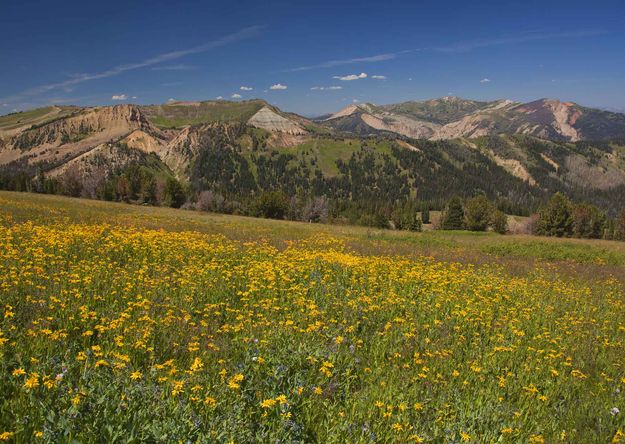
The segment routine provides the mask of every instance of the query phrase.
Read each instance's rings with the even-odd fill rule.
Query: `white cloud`
[[[374,79],[383,80],[387,79],[387,77],[383,75],[372,75],[371,78]]]
[[[270,87],[271,90],[286,90],[288,86],[278,83],[271,86]]]
[[[360,101],[357,99],[353,99],[352,101],[353,103],[357,103]]]
[[[241,86],[240,89],[242,91],[251,91],[254,89],[251,87],[245,86]]]
[[[127,95],[125,94],[121,94],[119,95],[113,95],[111,98],[111,100],[119,101],[123,101],[128,99]]]
[[[216,100],[223,100],[224,99],[223,96],[218,96],[217,95]]]
[[[231,95],[231,98],[235,99],[239,99],[243,97],[239,94],[235,93]]]
[[[170,98],[166,101],[169,103],[176,102],[176,99],[172,98]]]
[[[484,78],[480,80],[480,83],[488,83],[492,81],[488,78]]]
[[[7,103],[3,103],[2,105],[3,107],[7,107],[10,105]]]
[[[343,81],[350,81],[367,78],[367,74],[363,72],[364,73],[358,74],[354,74],[343,76],[333,76],[334,79],[337,79]]]
[[[137,99],[137,96],[132,96],[132,99]]]
[[[341,86],[329,86],[325,87],[321,86],[316,86],[309,89],[314,90],[321,90],[319,91],[328,90],[340,90],[344,88]]]

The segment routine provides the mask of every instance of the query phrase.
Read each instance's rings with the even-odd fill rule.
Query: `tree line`
[[[532,234],[545,236],[613,240],[625,241],[625,207],[616,218],[611,218],[603,211],[596,206],[585,202],[574,203],[562,193],[557,192],[535,213],[529,217],[529,230]],[[484,231],[488,229],[503,234],[507,232],[507,216],[483,195],[479,195],[464,201],[456,195],[450,199],[441,215],[438,228],[445,230],[459,230]]]

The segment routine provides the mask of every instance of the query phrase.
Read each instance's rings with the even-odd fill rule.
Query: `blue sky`
[[[596,107],[625,110],[625,1],[565,1],[370,1],[159,1],[3,1],[0,24],[0,114],[51,104],[97,105],[128,102],[145,104],[179,100],[206,100],[221,97],[234,100],[262,98],[287,110],[311,116],[333,111],[354,102],[390,103],[452,95],[477,99],[511,98],[522,102],[548,96]]]

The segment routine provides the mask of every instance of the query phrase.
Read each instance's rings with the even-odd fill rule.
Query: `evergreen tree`
[[[593,238],[597,239],[602,238],[607,219],[604,213],[599,210],[596,206],[583,203],[574,206],[572,214],[573,222],[573,236],[581,238]]]
[[[618,218],[616,223],[616,227],[615,234],[614,238],[618,240],[625,241],[625,209],[624,207]]]
[[[141,175],[140,192],[140,197],[143,203],[147,203],[154,204],[156,201],[156,190],[157,186],[156,181],[153,174],[148,171],[143,171]]]
[[[430,212],[429,203],[425,202],[422,204],[421,213],[421,220],[423,224],[429,224],[430,222]]]
[[[462,230],[464,227],[464,211],[462,201],[459,196],[453,196],[449,201],[442,217],[441,224],[441,229],[446,230]]]
[[[183,188],[179,181],[172,177],[168,177],[166,183],[164,193],[164,204],[169,207],[178,208],[185,202],[186,196]]]
[[[536,229],[536,233],[541,235],[561,237],[568,237],[572,235],[573,231],[572,205],[568,198],[558,192],[552,196],[548,202],[539,212],[539,220]]]

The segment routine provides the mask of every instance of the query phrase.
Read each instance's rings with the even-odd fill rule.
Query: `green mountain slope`
[[[253,100],[237,102],[219,100],[217,101],[187,102],[176,102],[159,105],[154,105],[142,106],[141,108],[145,115],[155,124],[160,127],[169,128],[173,128],[204,123],[225,122],[245,122],[263,107],[268,105],[264,100]]]
[[[214,101],[145,106],[123,105],[93,108],[50,108],[3,118],[0,145],[0,188],[17,189],[31,188],[34,179],[60,182],[59,191],[71,184],[74,191],[93,197],[102,195],[101,187],[112,187],[120,177],[130,180],[129,168],[141,168],[160,180],[157,189],[163,192],[164,183],[174,176],[187,187],[187,196],[193,202],[204,190],[219,194],[237,208],[246,208],[262,192],[280,190],[293,199],[325,198],[331,200],[337,213],[353,215],[424,200],[439,209],[453,195],[469,196],[482,192],[509,212],[528,215],[557,190],[576,200],[586,200],[614,213],[625,204],[625,140],[600,141],[566,140],[565,135],[618,133],[622,117],[549,99],[523,104],[508,101],[480,102],[449,98],[426,102],[400,104],[396,106],[352,105],[322,121],[312,122],[296,114],[285,113],[261,100],[238,102]],[[553,140],[536,137],[537,133]]]

